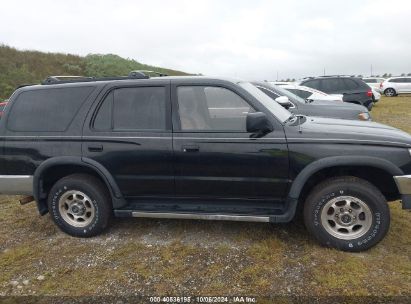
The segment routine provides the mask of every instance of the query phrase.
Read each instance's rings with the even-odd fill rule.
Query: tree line
[[[0,45],[0,100],[7,99],[17,87],[24,84],[38,84],[48,76],[60,76],[69,75],[86,76],[105,77],[126,75],[133,70],[152,70],[169,75],[187,75],[186,73],[179,71],[147,65],[131,59],[126,59],[114,54],[90,54],[86,56],[80,56],[68,54],[54,53],[48,53],[36,51],[23,51],[4,45]]]

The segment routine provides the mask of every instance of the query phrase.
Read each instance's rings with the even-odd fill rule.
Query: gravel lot
[[[259,223],[217,222],[178,220],[126,219],[114,219],[111,228],[103,235],[89,239],[72,238],[59,231],[48,216],[40,217],[34,204],[20,206],[16,196],[0,196],[0,296],[37,295],[72,296],[115,295],[121,296],[138,295],[148,296],[157,295],[214,295],[295,296],[395,296],[395,302],[411,300],[411,212],[402,211],[398,201],[391,204],[392,224],[388,236],[376,247],[364,253],[345,253],[321,247],[308,235],[301,223],[292,223],[284,225],[271,225]],[[373,117],[377,120],[411,132],[411,96],[391,98],[383,98],[372,111]]]

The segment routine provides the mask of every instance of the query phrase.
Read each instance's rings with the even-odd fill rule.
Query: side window
[[[113,128],[112,119],[113,97],[113,91],[107,95],[107,96],[101,105],[95,118],[94,123],[94,127],[96,130],[105,131],[111,130]]]
[[[314,80],[310,80],[306,82],[303,83],[303,85],[309,87],[320,90],[320,80],[316,79]]]
[[[62,132],[66,130],[83,103],[94,89],[94,87],[86,86],[78,87],[54,88],[45,88],[29,91],[21,92],[13,103],[11,111],[8,117],[7,128],[13,131],[24,131],[28,132],[32,131],[43,132]]]
[[[166,94],[165,87],[137,87],[135,88],[121,88],[113,90],[107,96],[99,108],[94,120],[94,129],[101,131],[105,131],[112,130],[116,131],[157,130],[166,130]]]
[[[219,87],[203,86],[180,86],[177,90],[179,113],[181,125],[181,129],[187,131],[221,131],[246,132],[246,114],[254,111],[248,103],[235,93],[227,89]]]
[[[279,95],[273,92],[272,91],[262,87],[258,87],[260,90],[274,100],[279,97]]]
[[[331,78],[327,79],[322,79],[322,91],[327,93],[331,93],[337,91],[346,89],[344,84],[343,79],[335,78]]]
[[[390,82],[398,83],[402,83],[406,82],[406,79],[404,78],[393,78],[395,79],[391,79]]]
[[[345,78],[346,79],[343,79],[345,86],[346,89],[350,90],[354,90],[354,89],[358,88],[358,86],[357,84],[354,80]]]

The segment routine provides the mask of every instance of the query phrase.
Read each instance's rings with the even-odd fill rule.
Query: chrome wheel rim
[[[351,196],[341,196],[333,199],[326,203],[322,209],[321,214],[321,221],[322,225],[327,232],[338,239],[349,240],[357,239],[367,233],[372,225],[373,217],[371,210],[366,203],[359,199]]]
[[[386,96],[392,97],[394,94],[394,90],[392,89],[387,89],[386,92]]]
[[[95,216],[96,211],[94,206],[90,198],[84,193],[80,191],[76,190],[71,190],[66,192],[60,197],[58,205],[59,205],[59,210],[62,217],[67,223],[75,227],[84,227],[90,224],[93,220]]]

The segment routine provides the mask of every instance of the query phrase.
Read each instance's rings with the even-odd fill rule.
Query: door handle
[[[101,145],[95,145],[91,146],[88,146],[88,151],[93,152],[99,152],[103,151],[103,146]]]
[[[184,152],[199,152],[200,149],[199,146],[195,145],[186,145],[182,146],[183,153]]]

